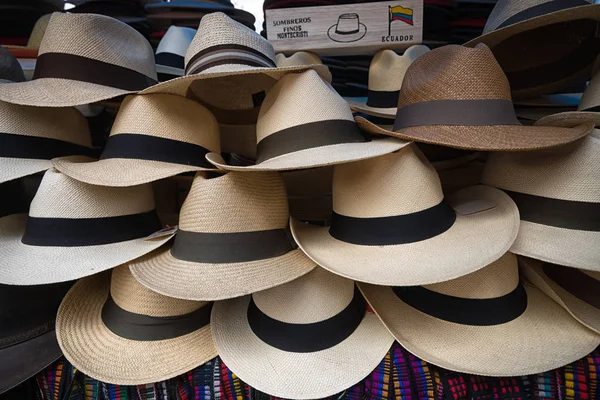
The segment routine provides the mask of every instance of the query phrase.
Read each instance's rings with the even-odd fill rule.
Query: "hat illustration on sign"
[[[337,42],[346,43],[354,42],[360,40],[366,35],[367,29],[365,25],[360,22],[359,15],[355,13],[346,13],[340,15],[336,24],[331,26],[328,30],[327,34],[330,39]]]

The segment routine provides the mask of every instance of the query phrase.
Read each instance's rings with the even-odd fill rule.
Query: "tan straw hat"
[[[69,177],[51,168],[45,174],[29,209],[29,215],[15,214],[0,218],[0,284],[28,285],[52,283],[73,280],[109,269],[148,253],[165,243],[172,235],[146,239],[151,234],[159,230],[161,226],[155,211],[151,185],[141,185],[128,188],[113,188],[84,184]]]
[[[600,170],[598,166],[600,162],[600,129],[595,129],[590,135],[580,142],[558,149],[527,154],[496,153],[490,154],[483,173],[482,182],[504,190],[515,202],[519,209],[521,220],[519,234],[511,249],[514,253],[556,264],[578,268],[600,271]]]
[[[70,290],[59,308],[56,323],[57,340],[66,358],[79,370],[94,379],[109,383],[123,385],[140,385],[166,380],[191,370],[217,356],[211,335],[210,318],[212,303],[199,302],[175,299],[155,293],[139,284],[132,276],[127,265],[122,265],[112,270],[82,279]]]
[[[519,222],[518,211],[513,201],[499,190],[482,185],[463,189],[445,200],[437,173],[415,145],[411,144],[398,152],[369,160],[335,166],[333,181],[333,213],[331,227],[323,227],[292,221],[292,232],[301,249],[319,265],[337,274],[359,281],[382,285],[407,286],[434,283],[460,277],[480,269],[501,257],[510,247],[517,234]]]
[[[0,183],[37,173],[46,170],[52,166],[50,159],[57,157],[71,155],[91,155],[95,153],[91,147],[91,137],[86,119],[74,108],[47,108],[16,105],[0,102]]]
[[[472,47],[480,43],[486,43],[492,50],[508,79],[514,97],[525,98],[556,92],[575,84],[583,82],[591,76],[592,67],[600,51],[600,42],[597,31],[600,20],[600,5],[591,0],[498,0],[486,23],[482,36],[468,42],[465,46]]]
[[[301,51],[291,54],[289,57],[282,53],[276,54],[275,59],[276,65],[278,68],[298,66],[318,65],[323,64],[319,56],[310,52]]]
[[[399,94],[406,71],[413,61],[426,52],[430,51],[429,47],[422,45],[413,45],[406,50],[402,55],[398,55],[395,51],[387,49],[381,50],[377,52],[372,60],[369,68],[368,83],[368,97],[355,99],[349,97],[347,100],[353,111],[367,114],[382,118],[394,118],[396,114]]]
[[[297,278],[313,269],[316,265],[298,249],[289,231],[289,215],[285,189],[282,178],[276,173],[232,173],[208,179],[203,173],[198,173],[180,212],[179,227],[172,247],[159,250],[131,263],[132,273],[139,282],[157,292],[168,296],[191,300],[221,300],[240,296],[276,286]]]
[[[432,285],[405,287],[386,287],[364,284],[359,285],[371,307],[402,346],[421,359],[452,371],[489,376],[514,376],[535,374],[561,367],[587,355],[600,344],[600,336],[580,324],[557,304],[539,290],[527,282],[520,282],[516,256],[508,252],[498,260],[478,271],[460,278]]]
[[[122,103],[99,161],[85,157],[76,156],[57,159],[53,161],[55,168],[73,178],[86,183],[108,186],[131,186],[154,181],[186,172],[215,169],[204,157],[209,152],[220,152],[218,123],[210,111],[192,100],[183,97],[165,94],[127,96]]]
[[[489,48],[482,44],[473,49],[451,44],[431,51],[418,58],[407,70],[400,93],[394,131],[386,131],[362,118],[357,118],[358,125],[369,132],[391,135],[402,139],[465,149],[489,151],[521,151],[541,149],[563,145],[585,136],[592,128],[592,124],[585,123],[573,128],[541,127],[523,126],[517,119],[511,99],[509,83]]]
[[[314,71],[310,70],[299,74],[290,74],[282,78],[267,95],[260,110],[257,123],[256,139],[257,143],[257,157],[256,164],[251,166],[234,166],[225,164],[218,154],[208,154],[207,159],[219,168],[229,170],[257,171],[301,169],[342,163],[375,157],[395,151],[407,145],[407,143],[390,138],[368,140],[357,126],[348,105],[338,93]]]
[[[373,313],[366,309],[366,303],[353,282],[330,273],[320,268],[316,268],[305,276],[286,284],[245,297],[215,303],[211,319],[212,332],[217,350],[224,363],[244,382],[259,390],[272,396],[297,399],[311,399],[327,397],[341,392],[362,380],[373,371],[385,356],[393,342],[393,338]]]
[[[157,78],[153,51],[147,40],[133,28],[113,18],[95,14],[81,14],[53,13],[40,46],[33,81],[3,85],[0,95],[0,100],[16,104],[55,107],[73,106],[96,102],[139,91],[157,83]]]

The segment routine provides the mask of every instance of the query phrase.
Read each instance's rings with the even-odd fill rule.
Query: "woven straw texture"
[[[0,46],[0,84],[11,82],[21,82],[25,81],[25,77],[22,69],[16,57],[11,54],[6,48]]]
[[[299,51],[294,53],[287,58],[285,54],[281,53],[276,54],[275,59],[276,64],[278,68],[284,67],[299,66],[305,66],[312,65],[323,64],[319,56],[313,53],[303,51]]]

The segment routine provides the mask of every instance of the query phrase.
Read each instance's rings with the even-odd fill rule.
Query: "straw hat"
[[[24,73],[17,59],[4,47],[0,45],[0,84],[8,83],[21,82],[25,81]]]
[[[519,208],[521,220],[519,234],[511,249],[514,253],[565,266],[600,271],[600,171],[598,167],[600,160],[600,129],[595,129],[590,135],[580,142],[555,150],[523,154],[495,153],[490,155],[483,172],[482,182],[504,190],[516,203]]]
[[[76,156],[57,159],[53,161],[55,168],[73,178],[86,183],[107,186],[131,186],[149,182],[186,172],[215,169],[212,165],[206,161],[205,155],[210,152],[220,152],[218,124],[214,116],[203,106],[191,100],[178,96],[163,94],[127,96],[119,110],[100,160],[96,161],[87,157]]]
[[[386,287],[364,284],[359,285],[371,307],[402,346],[421,359],[452,371],[489,376],[515,376],[536,374],[560,367],[584,357],[600,344],[600,336],[581,325],[557,304],[528,282],[520,282],[516,255],[509,253],[479,271],[460,278],[432,285],[407,287]]]
[[[256,136],[257,146],[257,157],[256,164],[252,166],[234,166],[225,164],[219,154],[208,154],[207,159],[219,168],[227,170],[261,171],[274,170],[290,170],[337,164],[375,157],[395,151],[407,145],[408,143],[389,138],[369,140],[362,133],[355,123],[349,106],[337,92],[314,71],[310,70],[299,74],[291,74],[283,77],[267,95],[258,115]]]
[[[370,132],[390,135],[408,140],[465,149],[491,151],[525,151],[560,146],[585,136],[592,128],[591,124],[585,123],[573,128],[541,127],[523,126],[518,122],[511,99],[509,83],[489,48],[482,44],[473,49],[455,45],[444,46],[431,51],[418,58],[407,70],[400,94],[394,131],[386,131],[362,118],[357,118],[358,125]]]
[[[215,303],[211,319],[213,336],[218,353],[229,369],[243,381],[256,389],[273,396],[297,399],[311,399],[327,397],[338,393],[359,382],[372,372],[385,356],[393,342],[393,338],[373,313],[366,309],[364,299],[353,282],[330,273],[320,268],[316,268],[305,276],[286,284],[241,298]]]
[[[369,67],[368,90],[368,98],[346,99],[353,111],[360,112],[382,118],[394,118],[396,114],[399,94],[405,74],[408,68],[416,58],[429,51],[429,47],[422,45],[413,45],[406,50],[402,55],[398,55],[395,51],[387,49],[381,50],[374,56]]]
[[[513,201],[499,190],[484,186],[475,186],[461,190],[445,200],[437,173],[413,143],[399,152],[369,160],[335,166],[333,181],[333,213],[331,227],[320,227],[293,220],[291,226],[294,237],[303,251],[319,265],[337,274],[359,281],[382,285],[406,286],[435,283],[466,275],[479,269],[498,259],[509,249],[517,234],[519,221],[518,211]]]
[[[289,212],[283,180],[277,173],[240,173],[234,172],[209,179],[199,172],[180,211],[179,228],[172,248],[161,249],[130,264],[134,276],[140,283],[157,292],[172,297],[191,300],[220,300],[244,295],[285,283],[302,276],[314,268],[315,264],[300,251],[289,233]]]
[[[12,45],[4,45],[8,50],[18,55],[21,50],[29,49],[38,51],[43,38],[52,14],[47,14],[40,17],[36,22],[30,34],[26,46]]]
[[[468,42],[465,46],[472,47],[480,43],[485,43],[491,48],[507,76],[514,96],[525,98],[555,92],[588,79],[591,75],[592,67],[600,49],[597,37],[597,26],[600,21],[600,5],[588,0],[555,1],[551,0],[499,0],[487,20],[482,36]]]
[[[140,385],[166,380],[191,370],[217,356],[211,334],[210,321],[211,303],[173,299],[151,291],[138,283],[132,276],[127,265],[121,265],[114,270],[82,279],[71,289],[61,304],[56,321],[57,338],[66,358],[79,370],[94,379],[109,383],[123,385]]]
[[[171,25],[160,41],[157,48],[155,56],[158,77],[161,82],[183,76],[185,75],[185,54],[196,33],[196,29]]]
[[[151,185],[141,185],[128,188],[113,188],[84,184],[68,177],[51,168],[45,174],[30,207],[29,216],[22,214],[11,215],[0,218],[0,283],[18,285],[29,285],[59,282],[77,279],[106,270],[141,256],[163,245],[172,235],[150,238],[146,237],[160,229],[161,225],[155,211]]]
[[[318,65],[323,64],[319,56],[310,52],[301,51],[291,54],[288,58],[285,54],[281,53],[276,54],[275,59],[276,65],[278,68],[287,67],[299,66]]]
[[[157,83],[154,55],[151,46],[143,36],[132,28],[116,19],[96,14],[79,14],[53,13],[40,46],[34,75],[32,81],[4,85],[0,94],[0,100],[16,104],[56,107],[73,106],[96,102],[139,91]]]

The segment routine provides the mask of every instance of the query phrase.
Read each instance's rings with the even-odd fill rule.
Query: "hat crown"
[[[394,50],[384,49],[376,53],[371,62],[369,69],[368,84],[369,90],[380,91],[398,91],[400,90],[407,70],[414,60],[429,50],[428,46],[420,45],[415,45],[406,50],[403,55],[398,55]]]
[[[7,49],[1,46],[0,47],[0,84],[4,81],[15,82],[21,82],[25,81],[25,77],[21,66],[15,56]]]
[[[287,58],[285,54],[281,53],[276,54],[276,64],[278,68],[286,67],[301,66],[305,66],[319,64],[323,64],[319,56],[310,52],[300,51],[294,53]]]
[[[594,108],[600,106],[600,71],[598,71],[593,77],[584,91],[579,105],[578,106],[578,111],[583,111]],[[597,60],[600,62],[600,56]]]
[[[351,32],[355,31],[359,29],[359,23],[360,23],[358,14],[354,13],[347,13],[339,15],[337,24],[336,28],[336,32],[344,33],[347,32]]]
[[[39,48],[46,31],[49,22],[52,14],[47,14],[40,17],[36,22],[33,28],[27,43],[27,48],[37,49]]]
[[[196,34],[196,30],[191,28],[171,25],[159,43],[155,54],[166,53],[172,53],[184,57],[191,42]]]

